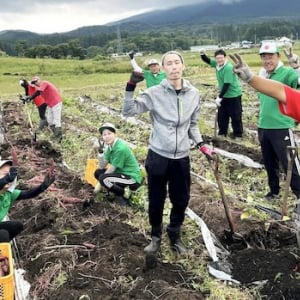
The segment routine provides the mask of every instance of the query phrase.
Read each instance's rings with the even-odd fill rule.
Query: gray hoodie
[[[178,96],[175,90],[170,84],[166,78],[160,84],[147,89],[138,97],[134,99],[134,92],[126,91],[123,109],[123,116],[128,117],[149,111],[153,127],[150,139],[150,149],[163,157],[180,159],[189,155],[190,145],[190,138],[197,144],[203,141],[202,137],[199,130],[200,96],[199,92],[188,80],[183,79],[183,86]]]

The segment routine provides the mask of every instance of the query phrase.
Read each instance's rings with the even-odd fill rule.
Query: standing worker
[[[242,104],[241,100],[242,96],[242,92],[240,84],[237,76],[233,72],[233,68],[232,64],[228,61],[226,57],[226,52],[222,49],[215,51],[214,58],[210,58],[206,55],[204,51],[200,52],[201,59],[216,70],[216,76],[218,83],[219,94],[215,100],[215,102],[218,108],[217,118],[219,131],[218,130],[218,135],[224,136],[226,137],[228,133],[229,120],[231,119],[231,123],[233,132],[231,135],[232,138],[241,138],[243,135],[242,112]]]
[[[45,102],[49,108],[47,115],[47,121],[50,127],[54,134],[55,139],[57,139],[60,143],[62,139],[61,117],[62,111],[62,98],[57,88],[51,83],[45,80],[41,80],[37,75],[32,78],[31,84],[36,87],[36,91],[32,96],[28,96],[28,100],[32,100],[36,98],[36,97],[40,95],[44,98]]]
[[[250,69],[246,63],[245,64],[238,54],[234,54],[230,56],[235,63],[233,71],[238,75],[240,79],[247,83],[255,89],[260,92],[273,98],[278,101],[278,105],[281,113],[294,118],[298,122],[300,122],[300,91],[292,88],[282,83],[255,75]]]
[[[149,70],[145,69],[142,69],[137,63],[134,58],[134,51],[129,52],[130,61],[134,71],[137,72],[143,73],[146,83],[147,88],[154,86],[158,84],[164,79],[166,78],[166,76],[165,72],[161,71],[160,68],[159,62],[155,59],[149,59],[148,64]]]
[[[156,258],[157,253],[160,248],[163,222],[163,212],[168,190],[172,205],[169,224],[167,226],[167,233],[169,237],[171,249],[179,254],[186,253],[186,249],[180,238],[181,227],[184,221],[186,209],[188,205],[190,196],[190,160],[189,156],[190,148],[189,137],[193,140],[201,152],[205,154],[209,159],[213,159],[213,153],[210,148],[205,145],[199,130],[200,96],[199,91],[188,81],[182,78],[182,74],[185,67],[182,55],[175,51],[169,51],[162,56],[162,67],[166,74],[166,78],[160,84],[145,90],[138,98],[134,99],[134,92],[137,83],[143,80],[142,74],[133,72],[127,84],[123,108],[123,116],[128,117],[142,113],[149,112],[153,127],[150,139],[150,145],[145,164],[148,177],[148,185],[149,207],[148,212],[151,229],[151,242],[144,250],[146,257],[146,265],[148,259]]]
[[[280,164],[286,174],[288,163],[286,150],[287,146],[295,146],[295,140],[292,128],[295,126],[295,120],[281,113],[276,99],[262,93],[258,93],[258,97],[260,102],[260,107],[258,125],[258,135],[265,167],[268,178],[269,191],[265,196],[266,199],[271,200],[278,198],[280,189],[279,178]],[[298,85],[298,74],[292,68],[284,66],[280,58],[280,52],[275,42],[266,42],[261,45],[259,52],[261,60],[263,66],[259,73],[261,77],[270,79],[281,82],[295,89]],[[300,166],[298,158],[296,158],[293,170],[291,182],[291,189],[298,199],[300,196]]]
[[[38,130],[42,130],[49,125],[48,124],[46,117],[46,114],[47,104],[45,103],[44,98],[40,95],[36,97],[35,97],[33,101],[36,106],[37,106],[39,114],[40,121]],[[26,97],[27,96],[31,96],[32,95],[36,92],[36,88],[35,85],[31,84],[30,85],[26,79],[21,79],[20,81],[20,85],[24,88]]]

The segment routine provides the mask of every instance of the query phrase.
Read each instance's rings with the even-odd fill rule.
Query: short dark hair
[[[218,55],[222,55],[226,56],[226,53],[223,49],[219,49],[215,51],[214,56],[216,57]]]

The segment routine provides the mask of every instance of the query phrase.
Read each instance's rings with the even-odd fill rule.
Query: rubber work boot
[[[149,245],[148,245],[144,248],[145,258],[145,264],[147,269],[151,269],[156,267],[157,265],[157,254],[160,248],[161,240],[161,238],[160,237],[152,236],[152,239]]]
[[[172,251],[177,252],[177,254],[186,254],[187,252],[187,250],[183,244],[180,238],[180,228],[173,228],[168,226],[167,229],[167,233],[169,237],[170,241],[170,246]]]
[[[50,128],[53,133],[55,133],[55,125],[50,125]]]
[[[43,119],[41,120],[40,121],[38,129],[40,130],[44,130],[43,129],[48,126],[48,123],[46,119]]]
[[[54,135],[55,139],[59,142],[61,142],[62,138],[62,131],[61,127],[54,127]]]

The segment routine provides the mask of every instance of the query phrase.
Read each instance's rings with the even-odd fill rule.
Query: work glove
[[[221,98],[218,96],[215,100],[216,106],[219,107],[221,106],[221,101],[222,103],[223,98]]]
[[[19,97],[22,102],[23,100],[23,104],[28,103],[32,101],[32,98],[29,96],[24,96],[20,95]]]
[[[144,74],[140,72],[134,71],[133,71],[130,77],[129,83],[136,85],[139,81],[140,82],[144,80]]]
[[[229,54],[230,58],[233,60],[234,64],[233,68],[233,72],[237,74],[240,79],[247,83],[252,79],[254,75],[250,69],[247,64],[245,64],[239,54]]]
[[[9,173],[4,176],[4,178],[7,184],[8,183],[13,182],[17,176],[18,170],[17,172],[17,168],[12,166],[13,167],[10,167]]]
[[[197,145],[200,151],[205,155],[208,160],[215,160],[215,156],[214,156],[216,153],[206,145],[202,142]]]
[[[134,58],[135,51],[133,50],[131,50],[128,54],[131,60]]]
[[[98,158],[99,160],[103,158],[105,149],[105,143],[103,141],[99,140],[98,156]]]
[[[203,49],[201,49],[200,52],[200,56],[205,55],[206,55],[206,51]]]
[[[300,68],[299,67],[299,59],[298,55],[294,54],[292,50],[292,47],[290,47],[289,50],[283,49],[284,53],[286,56],[288,60],[289,65],[293,68],[296,69]]]
[[[55,176],[54,174],[50,175],[48,172],[45,176],[43,181],[41,185],[42,189],[45,190],[55,181]]]

